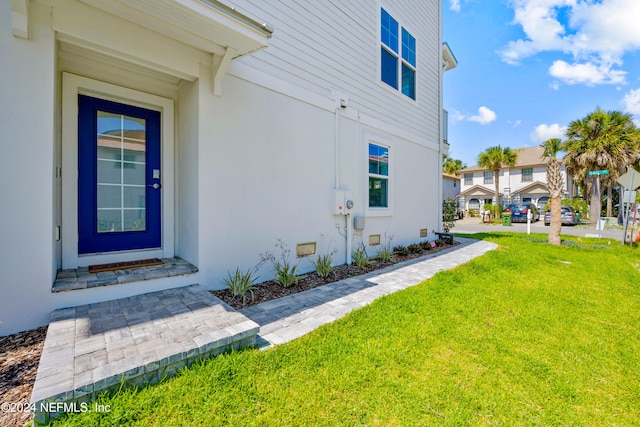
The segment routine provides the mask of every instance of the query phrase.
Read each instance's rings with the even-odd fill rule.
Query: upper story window
[[[484,172],[484,184],[493,184],[493,179],[494,173],[490,171],[486,172]]]
[[[369,166],[369,207],[378,208],[385,208],[389,207],[388,186],[389,188],[389,148],[370,143],[369,148],[368,162]]]
[[[533,181],[533,169],[531,168],[523,168],[522,171],[522,182],[529,182]]]
[[[396,20],[383,9],[381,9],[381,80],[396,90],[401,90],[402,93],[412,99],[416,99],[416,67],[417,63],[416,48],[416,40],[405,28],[400,26]]]
[[[465,173],[464,176],[464,185],[472,185],[473,181],[473,174],[471,173]]]

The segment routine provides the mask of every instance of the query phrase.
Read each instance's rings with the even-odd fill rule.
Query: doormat
[[[90,273],[97,273],[101,272],[137,268],[150,266],[161,265],[165,263],[157,258],[149,258],[149,259],[121,262],[101,264],[91,265],[88,268]]]

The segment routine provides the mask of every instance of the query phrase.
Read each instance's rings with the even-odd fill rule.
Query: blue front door
[[[153,248],[161,247],[161,220],[160,141],[161,137],[159,112],[87,96],[78,95],[78,226],[79,230],[78,253],[83,254]]]

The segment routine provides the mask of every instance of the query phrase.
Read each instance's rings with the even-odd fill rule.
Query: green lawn
[[[261,426],[378,425],[627,426],[640,425],[640,249],[630,249],[615,241],[582,239],[577,245],[553,247],[544,243],[545,235],[499,234],[473,235],[498,243],[500,248],[454,270],[440,273],[422,284],[384,298],[302,338],[268,351],[250,350],[224,355],[189,369],[160,385],[137,391],[125,391],[99,402],[110,406],[110,413],[79,414],[60,420],[59,425],[89,426],[106,425],[257,425]]]

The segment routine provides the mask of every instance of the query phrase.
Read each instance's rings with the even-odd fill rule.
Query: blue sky
[[[450,157],[463,160],[469,166],[476,164],[477,155],[489,146],[499,145],[516,148],[537,146],[546,139],[555,137],[564,138],[566,127],[571,121],[583,118],[597,107],[631,113],[640,126],[640,0],[443,0],[443,36],[458,60],[458,67],[444,74],[444,108],[449,111],[449,127]]]

